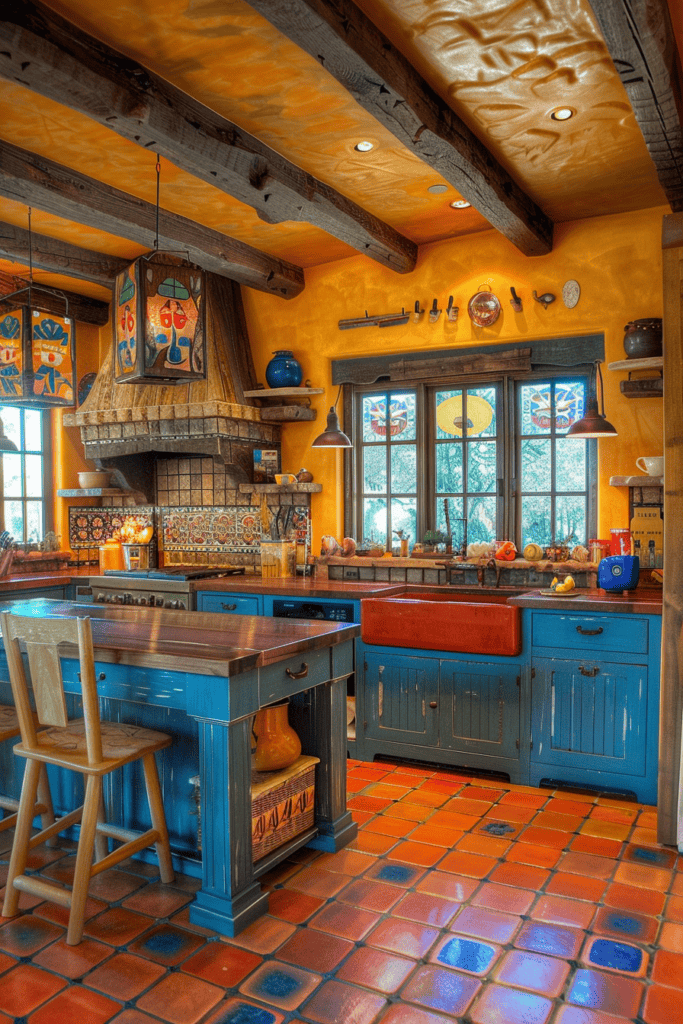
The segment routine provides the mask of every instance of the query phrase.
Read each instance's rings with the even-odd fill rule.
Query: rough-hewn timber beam
[[[131,141],[165,156],[177,166],[253,207],[265,222],[305,221],[320,227],[381,264],[401,273],[413,270],[417,257],[417,246],[394,229],[287,160],[233,124],[140,65],[75,27],[41,4],[22,0],[5,0],[0,10],[0,74],[38,93],[89,116]]]
[[[553,223],[519,186],[463,122],[351,0],[248,0],[249,4],[289,38],[321,63],[325,69],[351,93],[357,101],[412,152],[438,171],[495,227],[526,255],[542,255],[552,250]]]
[[[99,326],[105,326],[109,320],[109,303],[62,290],[34,284],[31,290],[31,305],[41,310],[61,316],[67,315],[74,320]],[[3,273],[0,277],[0,316],[20,305],[27,305],[29,300],[28,289],[6,303],[3,296],[28,287],[28,280]]]
[[[114,278],[130,264],[129,260],[86,249],[54,238],[31,232],[30,243],[28,230],[5,222],[0,222],[0,256],[16,261],[28,266],[30,254],[34,266],[47,271],[99,284],[111,288]]]
[[[619,73],[657,172],[660,183],[674,212],[683,211],[683,130],[681,124],[683,113],[681,67],[666,0],[589,0],[616,68]]]
[[[49,160],[0,141],[0,195],[72,221],[90,226],[139,243],[149,249],[154,248],[156,207],[151,204]],[[302,269],[176,214],[161,209],[159,221],[160,248],[187,251],[191,261],[208,270],[254,288],[286,298],[294,297],[304,289],[304,278]]]

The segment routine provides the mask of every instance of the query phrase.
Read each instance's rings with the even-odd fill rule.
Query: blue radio
[[[597,581],[600,588],[610,591],[621,592],[634,589],[637,585],[639,577],[639,560],[638,556],[622,555],[604,557],[599,563]]]

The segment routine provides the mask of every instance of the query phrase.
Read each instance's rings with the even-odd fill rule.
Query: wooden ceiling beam
[[[683,83],[680,60],[666,0],[589,0],[615,66],[620,76],[657,172],[660,183],[674,212],[683,211],[683,130],[681,124],[683,113]]]
[[[109,323],[109,303],[67,291],[33,283],[29,295],[29,282],[23,278],[2,274],[0,281],[0,316],[20,306],[30,305],[42,311],[53,313],[61,317],[67,316],[76,321],[101,327]],[[5,302],[5,296],[23,289],[22,293]]]
[[[412,152],[448,181],[498,230],[527,256],[545,255],[552,250],[553,223],[498,162],[467,126],[406,59],[351,0],[246,0],[250,5],[288,38],[312,56],[351,93],[355,100]]]
[[[136,242],[151,250],[155,247],[156,206],[50,160],[0,141],[0,195],[74,222],[87,225]],[[159,248],[188,252],[190,260],[207,270],[265,292],[287,298],[295,297],[304,289],[304,276],[301,268],[171,212],[159,210]]]
[[[21,227],[0,221],[0,256],[27,266],[30,258],[33,265],[43,270],[99,284],[111,289],[115,276],[131,264],[131,259],[124,259],[84,248],[50,237],[32,231],[29,238],[29,231]]]
[[[403,274],[415,269],[418,246],[391,227],[197,101],[147,69],[74,26],[42,4],[28,0],[5,0],[0,11],[0,75],[88,116],[127,139],[162,155],[180,168],[254,208],[261,219],[273,225],[285,221],[304,221],[317,226],[379,263]]]

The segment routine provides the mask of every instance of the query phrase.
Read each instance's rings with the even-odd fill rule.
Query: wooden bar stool
[[[172,744],[170,735],[130,725],[100,721],[90,618],[42,619],[0,612],[0,621],[22,741],[13,748],[15,753],[27,759],[2,913],[6,918],[17,915],[19,895],[22,891],[70,908],[66,944],[75,945],[81,941],[90,879],[151,844],[156,846],[162,883],[172,882],[174,875],[155,756],[155,752]],[[103,815],[102,780],[107,774],[135,760],[141,759],[153,827],[142,834],[105,823]],[[51,763],[84,775],[85,792],[83,805],[31,836],[31,824],[43,765]],[[28,852],[79,820],[81,824],[72,891],[25,874]],[[78,648],[84,718],[68,720],[60,659],[60,643]],[[45,731],[36,731],[29,699],[29,691],[21,650],[27,652],[38,723]],[[105,836],[124,844],[107,854]],[[97,836],[97,859],[93,864]]]
[[[42,827],[45,828],[54,822],[54,815],[46,768],[42,766],[38,790],[38,802],[34,808],[34,814],[40,814]],[[13,706],[0,704],[0,743],[15,738],[20,735],[17,713]],[[19,802],[13,798],[0,794],[0,808],[4,811],[10,811],[0,821],[0,832],[12,828],[16,824]]]

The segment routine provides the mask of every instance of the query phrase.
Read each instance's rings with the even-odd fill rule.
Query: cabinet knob
[[[437,707],[437,702],[435,701],[433,701],[429,703],[429,707],[433,709],[436,709]]]

